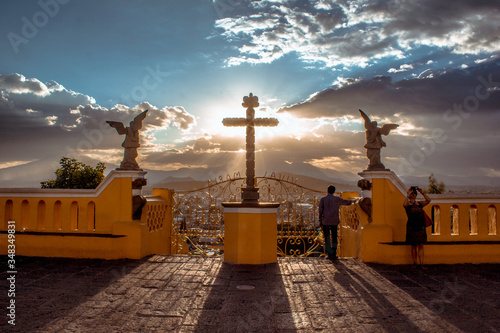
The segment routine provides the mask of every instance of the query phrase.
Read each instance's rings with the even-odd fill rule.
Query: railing
[[[69,200],[65,198],[35,197],[18,199],[14,198],[0,198],[0,204],[3,208],[3,225],[6,229],[8,221],[19,221],[16,225],[18,231],[47,232],[97,233],[104,232],[111,232],[110,226],[102,223],[96,223],[96,198],[91,198],[73,197]],[[168,208],[167,201],[161,198],[149,197],[143,212],[149,231],[152,232],[164,228],[164,223]]]
[[[260,189],[262,201],[274,202],[281,203],[278,212],[278,256],[318,256],[323,255],[323,250],[321,246],[314,241],[318,234],[319,225],[318,216],[318,207],[321,197],[325,195],[325,191],[319,191],[302,186],[297,184],[298,179],[273,174],[257,178],[257,185]]]
[[[488,195],[431,195],[432,202],[425,209],[434,221],[431,232],[428,239],[430,241],[500,241],[500,236],[497,232],[497,226],[498,222],[497,213],[500,206],[500,197],[496,196]]]
[[[347,206],[342,206],[340,210],[340,221],[342,222],[339,224],[343,227],[349,228],[353,230],[353,231],[357,231],[361,223],[357,205],[349,205]]]
[[[5,254],[7,247],[3,245],[6,240],[5,234],[14,224],[17,235],[18,255],[28,255],[115,259],[122,258],[131,258],[138,259],[150,254],[169,254],[171,241],[172,201],[169,190],[161,190],[154,196],[147,199],[146,204],[142,209],[142,221],[132,219],[134,179],[143,179],[145,171],[113,170],[97,188],[89,190],[67,189],[0,189],[0,253]]]
[[[151,196],[146,198],[147,202],[143,209],[142,218],[146,222],[149,232],[154,232],[164,228],[164,223],[169,221],[166,221],[166,217],[168,213],[169,206],[168,201],[160,197]]]
[[[173,232],[180,235],[184,239],[188,245],[190,254],[219,255],[223,254],[223,241],[224,229],[222,207],[222,201],[236,201],[236,199],[241,193],[241,188],[236,186],[236,182],[241,182],[243,178],[235,178],[213,184],[211,183],[206,187],[191,191],[177,191],[174,193]],[[239,194],[235,193],[239,190]]]
[[[96,189],[42,189],[24,188],[0,189],[0,230],[7,230],[7,221],[16,221],[16,231],[33,232],[58,233],[112,233],[112,224],[116,221],[131,219],[130,213],[132,189],[130,187],[130,193],[125,193],[119,187],[130,182],[130,178],[136,177],[138,173],[122,171],[112,171]]]
[[[0,198],[0,215],[3,210],[3,228],[6,228],[8,221],[16,221],[16,230],[21,231],[46,232],[69,232],[76,233],[99,232],[111,232],[107,225],[100,224],[96,224],[96,198],[86,197],[54,198],[40,193],[38,197],[17,197]]]
[[[173,229],[190,245],[189,253],[207,255],[221,255],[223,251],[224,229],[224,220],[222,202],[237,202],[241,200],[241,189],[245,183],[245,179],[236,173],[233,177],[220,178],[214,181],[209,181],[206,187],[189,191],[176,191],[174,195],[174,208]],[[298,185],[296,179],[274,174],[256,178],[256,186],[259,190],[260,202],[274,202],[279,203],[277,227],[278,231],[278,239],[277,250],[279,256],[318,256],[323,255],[323,250],[314,240],[318,234],[318,206],[320,198],[325,195],[325,191],[319,191]]]

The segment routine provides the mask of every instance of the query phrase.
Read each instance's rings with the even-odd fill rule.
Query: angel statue
[[[137,148],[140,147],[139,140],[139,131],[142,127],[142,123],[145,118],[147,114],[148,110],[145,110],[134,118],[134,120],[130,122],[130,127],[125,127],[122,122],[110,121],[106,121],[111,127],[115,128],[120,135],[125,135],[125,139],[121,146],[125,148],[124,151],[124,157],[118,169],[131,170],[141,169],[140,168],[136,160],[138,155]]]
[[[381,163],[380,152],[381,148],[386,146],[386,143],[382,139],[381,135],[388,135],[391,130],[395,129],[400,125],[396,124],[386,124],[379,128],[376,121],[370,121],[369,117],[361,110],[359,110],[364,121],[364,126],[366,130],[366,143],[363,147],[367,149],[367,156],[370,162],[368,166],[368,171],[380,170],[389,170]]]

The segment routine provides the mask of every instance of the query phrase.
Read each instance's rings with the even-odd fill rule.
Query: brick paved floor
[[[140,260],[96,260],[18,257],[16,287],[16,326],[7,325],[7,272],[2,271],[0,283],[2,318],[2,332],[260,332],[497,332],[500,327],[500,265],[432,265],[426,271],[405,266],[366,264],[354,259],[342,259],[332,262],[322,258],[280,258],[277,264],[259,265],[239,265],[224,263],[221,258],[207,258],[192,256],[154,256]]]

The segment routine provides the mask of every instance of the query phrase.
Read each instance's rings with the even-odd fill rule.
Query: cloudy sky
[[[52,175],[63,155],[92,164],[103,161],[112,169],[122,160],[121,137],[104,120],[122,121],[126,125],[139,112],[150,109],[142,131],[139,164],[152,173],[169,170],[174,176],[192,176],[200,180],[238,171],[244,174],[244,128],[223,128],[222,118],[245,116],[242,99],[251,92],[259,97],[258,117],[276,117],[281,122],[277,128],[256,128],[257,174],[283,171],[315,177],[356,181],[357,173],[367,168],[364,127],[358,108],[381,125],[391,123],[400,124],[384,140],[388,146],[382,149],[382,163],[404,179],[425,182],[430,173],[449,184],[500,184],[500,1],[430,0],[329,1],[243,0],[138,1],[50,0],[24,1],[2,0],[0,18],[0,187],[29,183],[35,186]]]

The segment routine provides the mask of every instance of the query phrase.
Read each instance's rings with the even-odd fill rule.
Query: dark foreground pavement
[[[280,258],[277,264],[259,265],[239,265],[224,263],[221,258],[206,258],[194,256],[154,256],[140,260],[96,260],[16,257],[17,272],[15,283],[15,297],[8,297],[9,277],[5,269],[1,274],[0,288],[1,332],[290,332],[498,332],[500,328],[500,264],[432,265],[426,270],[378,264],[366,264],[354,259],[342,259],[332,262],[322,258]],[[8,302],[15,299],[15,326],[7,324]]]

